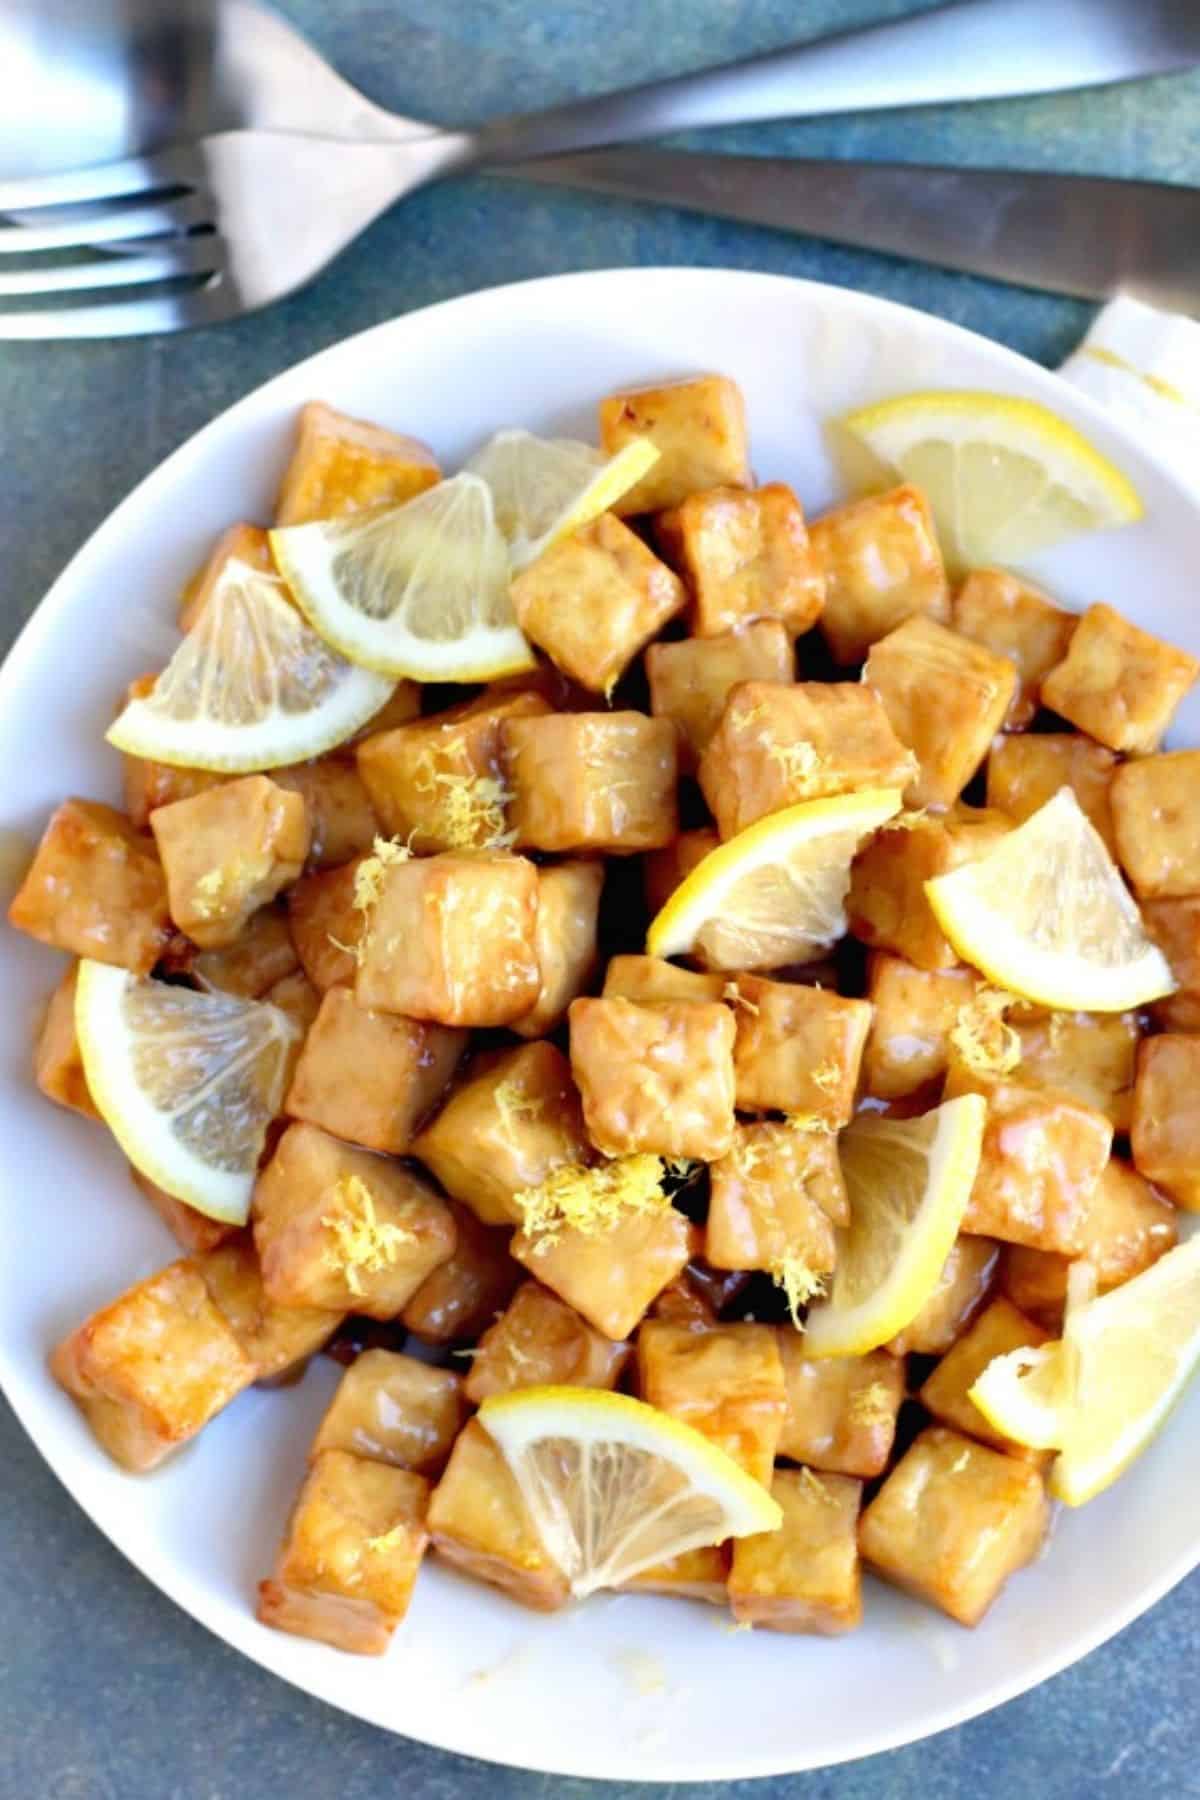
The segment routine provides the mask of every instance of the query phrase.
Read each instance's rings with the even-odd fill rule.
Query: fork
[[[1190,66],[1200,58],[1200,20],[1187,0],[1059,0],[1049,14],[1043,0],[960,0],[925,13],[718,68],[487,125],[475,132],[422,131],[391,141],[346,141],[272,131],[233,130],[148,155],[66,173],[0,184],[0,257],[34,258],[34,265],[0,272],[0,302],[33,297],[48,303],[23,311],[0,311],[0,337],[80,337],[140,334],[219,322],[266,305],[304,285],[389,205],[421,185],[462,170],[614,144],[675,130],[800,115],[994,97],[1092,85]],[[821,202],[841,165],[779,163],[775,182],[791,181],[790,208],[774,203],[766,221],[861,243],[877,241],[839,205]],[[926,219],[945,171],[914,171],[905,188],[889,170],[860,165],[859,181],[891,180],[874,213],[894,219],[897,188],[914,224]],[[998,274],[1011,267],[1007,253],[990,252],[982,244],[967,266]],[[687,182],[675,157],[678,203],[703,205],[703,186]],[[75,295],[149,286],[157,291],[80,304]],[[1148,200],[1178,192],[1146,184],[1088,183],[1088,191],[1138,185]],[[735,216],[755,217],[754,187],[746,180]],[[1054,201],[1083,202],[1083,192],[1066,189]],[[949,172],[968,185],[984,171]],[[712,165],[750,159],[688,159]],[[954,261],[941,243],[933,260]],[[921,253],[901,232],[900,248]]]

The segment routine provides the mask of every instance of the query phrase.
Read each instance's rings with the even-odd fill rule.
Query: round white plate
[[[877,1752],[947,1727],[1030,1688],[1118,1631],[1200,1561],[1200,1389],[1130,1476],[1084,1512],[1061,1518],[1048,1555],[1017,1579],[974,1633],[870,1582],[863,1629],[840,1641],[733,1632],[715,1608],[658,1598],[606,1597],[544,1619],[427,1561],[409,1616],[383,1660],[357,1658],[261,1627],[253,1617],[255,1582],[268,1571],[335,1368],[319,1358],[299,1389],[245,1394],[190,1447],[151,1477],[126,1477],[108,1462],[44,1369],[45,1351],[83,1316],[173,1255],[172,1242],[133,1189],[117,1150],[95,1126],[45,1103],[29,1080],[30,1022],[61,960],[9,930],[0,932],[0,1127],[7,1194],[0,1271],[0,1377],[25,1426],[66,1487],[133,1564],[191,1614],[263,1666],[312,1693],[383,1727],[465,1754],[563,1774],[628,1779],[738,1778],[805,1769]],[[6,784],[0,826],[33,839],[62,795],[118,798],[118,763],[101,738],[126,681],[166,660],[177,591],[218,531],[235,518],[268,518],[298,405],[313,397],[430,440],[449,467],[502,424],[593,438],[595,399],[615,386],[710,369],[732,374],[746,393],[756,471],[793,484],[812,513],[839,497],[821,422],[846,409],[924,385],[986,388],[1043,399],[1075,422],[1130,473],[1147,502],[1144,524],[1047,554],[1031,572],[1076,609],[1102,596],[1147,627],[1200,654],[1194,578],[1200,529],[1197,507],[1171,474],[1064,383],[1004,349],[940,321],[863,295],[749,273],[626,270],[544,280],[474,295],[387,323],[326,351],[255,392],[184,446],[119,507],[69,566],[28,626],[0,677],[0,762]],[[1200,702],[1189,702],[1175,740],[1200,743]]]

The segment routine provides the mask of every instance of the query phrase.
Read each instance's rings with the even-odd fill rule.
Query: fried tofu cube
[[[978,1624],[1010,1576],[1033,1560],[1044,1541],[1051,1514],[1041,1474],[1031,1466],[943,1427],[930,1427],[917,1438],[862,1514],[858,1541],[864,1561],[886,1580],[937,1607],[966,1627]]]
[[[897,738],[915,753],[920,769],[906,792],[913,806],[946,807],[956,800],[984,760],[992,740],[1002,724],[1016,689],[1016,667],[1007,659],[927,617],[914,616],[873,644],[866,659],[865,680],[880,698]]]
[[[354,993],[360,1005],[452,1026],[499,1026],[523,1017],[537,1001],[541,981],[535,938],[538,897],[538,871],[526,858],[500,853],[447,853],[397,862],[384,866],[362,947]]]
[[[354,857],[369,851],[381,826],[367,789],[352,759],[331,755],[306,763],[272,770],[271,779],[279,786],[303,797],[311,835],[307,863],[309,868],[322,870],[341,866]]]
[[[1050,1452],[1031,1450],[996,1432],[969,1397],[969,1391],[993,1359],[1022,1348],[1040,1346],[1049,1335],[1003,1296],[995,1298],[942,1358],[919,1391],[920,1401],[938,1422],[1042,1468],[1050,1459]]]
[[[621,855],[664,847],[677,833],[677,740],[674,726],[666,719],[651,719],[636,711],[608,714],[562,714],[507,720],[502,727],[505,762],[512,795],[509,815],[518,848],[555,852],[607,852]]]
[[[767,980],[756,976],[739,976],[737,982],[736,1035],[734,1061],[737,1108],[742,1111],[780,1110],[792,1114],[812,1115],[835,1131],[847,1124],[852,1116],[859,1072],[872,1015],[870,1002],[846,998],[819,988]]]
[[[302,970],[298,969],[272,986],[262,998],[283,1011],[296,1027],[302,1039],[314,1022],[320,1007],[321,995]]]
[[[607,512],[557,541],[518,574],[511,584],[512,601],[521,630],[571,678],[593,692],[609,694],[632,660],[686,604],[686,592],[677,575],[621,520]]]
[[[538,999],[531,1011],[512,1023],[511,1029],[521,1037],[539,1038],[555,1030],[565,1019],[570,1003],[587,989],[597,967],[597,924],[605,871],[601,861],[571,860],[538,869],[538,903],[535,927],[535,943],[540,975]]]
[[[1092,605],[1079,621],[1064,659],[1042,679],[1042,702],[1111,750],[1141,756],[1158,748],[1178,706],[1200,672],[1200,663],[1188,653],[1138,628],[1105,604]]]
[[[719,1003],[665,1002],[646,1007],[624,999],[582,998],[573,1002],[569,1011],[572,1072],[581,1095],[586,1128],[593,1145],[609,1156],[644,1153],[711,1161],[727,1153],[734,1138],[734,1022],[730,1009]]]
[[[240,521],[228,527],[217,539],[209,555],[184,586],[179,598],[178,625],[182,633],[191,631],[230,563],[241,562],[260,573],[272,575],[276,572],[266,529]]]
[[[636,1352],[639,1390],[645,1401],[696,1429],[732,1457],[752,1477],[768,1486],[787,1405],[782,1364],[774,1330],[766,1325],[736,1323],[698,1330],[660,1320],[648,1320],[639,1329]]]
[[[1001,1246],[984,1236],[959,1235],[952,1246],[933,1292],[907,1327],[888,1342],[886,1348],[892,1356],[902,1357],[908,1354],[941,1355],[948,1351],[982,1308],[993,1288],[1002,1257]]]
[[[1200,751],[1183,751],[1145,757],[1120,766],[1112,776],[1111,799],[1114,830],[1119,860],[1140,899],[1185,897],[1200,893]]]
[[[285,1131],[256,1185],[253,1204],[254,1235],[267,1296],[282,1306],[307,1306],[393,1319],[434,1268],[449,1259],[455,1247],[455,1225],[444,1201],[409,1168],[345,1144],[308,1124],[293,1124]]]
[[[642,1570],[619,1585],[619,1591],[655,1593],[677,1598],[695,1600],[724,1607],[728,1599],[727,1581],[731,1564],[731,1547],[726,1544],[699,1548],[685,1552]]]
[[[682,767],[694,769],[718,726],[733,688],[744,682],[790,683],[794,672],[794,656],[787,628],[777,619],[763,619],[717,636],[699,636],[650,645],[645,656],[652,715],[672,720],[679,732]]]
[[[798,683],[787,685],[755,681],[735,686],[699,764],[699,782],[723,838],[730,838],[764,816],[802,801],[878,787],[905,788],[917,772],[915,758],[899,741],[875,692],[862,684]]]
[[[888,952],[876,950],[869,953],[867,968],[867,998],[874,1010],[863,1056],[863,1082],[866,1092],[882,1100],[903,1099],[945,1075],[950,1051],[950,1037],[963,1007],[969,1005],[977,989],[978,978],[968,969],[923,970]]]
[[[449,1259],[431,1272],[402,1309],[400,1319],[406,1329],[425,1342],[438,1345],[477,1337],[508,1303],[524,1274],[508,1252],[508,1231],[483,1225],[471,1210],[451,1201],[450,1208],[456,1229],[456,1248]]]
[[[428,1167],[449,1195],[471,1209],[484,1225],[518,1225],[523,1217],[514,1197],[524,1190],[540,1186],[557,1167],[591,1160],[579,1098],[566,1057],[552,1044],[540,1041],[475,1060],[440,1111],[412,1143],[413,1153]]]
[[[856,1533],[862,1494],[862,1482],[837,1474],[816,1474],[808,1468],[775,1471],[769,1490],[784,1513],[780,1529],[734,1540],[728,1590],[731,1611],[738,1622],[774,1631],[832,1636],[856,1629],[862,1617],[860,1561]]]
[[[511,1254],[605,1337],[619,1343],[629,1338],[653,1301],[682,1271],[691,1257],[687,1219],[670,1206],[660,1211],[625,1213],[611,1229],[590,1235],[576,1228],[564,1228],[552,1242],[548,1236],[518,1232],[511,1243]]]
[[[792,638],[805,632],[816,622],[824,603],[824,580],[810,543],[802,509],[792,489],[779,482],[750,490],[725,487],[690,494],[678,507],[659,516],[655,534],[666,555],[684,575],[693,596],[692,629],[697,637],[706,638],[737,631],[752,620],[778,620]]]
[[[602,995],[606,999],[621,998],[644,1005],[675,1001],[709,1003],[721,1001],[730,985],[729,979],[721,973],[708,973],[687,969],[659,958],[640,955],[616,955],[608,961]]]
[[[357,767],[382,827],[418,854],[487,848],[506,845],[508,793],[501,762],[501,725],[506,719],[536,717],[548,712],[546,701],[537,693],[519,692],[483,705],[471,702],[366,738],[357,749]]]
[[[443,1559],[472,1577],[499,1587],[523,1605],[542,1612],[556,1611],[568,1602],[570,1592],[567,1577],[550,1556],[528,1512],[518,1486],[502,1453],[477,1419],[471,1419],[458,1435],[445,1471],[430,1497],[428,1521],[432,1547]]]
[[[1128,1131],[1131,1117],[1137,1053],[1141,1032],[1137,1014],[1091,1014],[1054,1011],[1041,1018],[1014,1025],[1020,1042],[1019,1079],[1028,1086],[1056,1090],[1072,1096],[1109,1118],[1117,1132]]]
[[[365,922],[365,912],[356,905],[358,873],[367,858],[358,858],[343,867],[302,877],[287,894],[288,923],[293,944],[307,979],[321,994],[333,986],[353,985],[358,967],[357,957]]]
[[[79,964],[73,960],[50,998],[34,1046],[34,1074],[37,1085],[45,1096],[58,1104],[91,1118],[100,1116],[90,1095],[75,1027],[75,998]]]
[[[257,999],[298,969],[299,962],[285,912],[277,906],[264,906],[252,915],[236,938],[227,947],[200,952],[191,959],[190,973],[206,986],[247,999]]]
[[[870,646],[911,617],[921,614],[946,624],[950,617],[950,591],[930,509],[923,492],[909,484],[867,497],[834,508],[810,525],[810,540],[817,565],[825,579],[826,602],[819,624],[835,662],[844,666],[862,660]]]
[[[252,915],[300,876],[309,848],[309,830],[303,797],[285,790],[264,775],[251,775],[155,810],[150,821],[165,871],[171,918],[195,943],[206,949],[226,948],[237,939]]]
[[[341,1452],[431,1477],[443,1468],[466,1417],[461,1377],[451,1370],[436,1368],[410,1356],[377,1348],[363,1351],[345,1372],[314,1438],[309,1457],[315,1459],[329,1451]]]
[[[419,1475],[337,1450],[326,1450],[312,1464],[294,1508],[272,1577],[260,1583],[257,1616],[263,1624],[358,1654],[382,1655],[407,1610],[429,1535],[425,1526],[430,1484]]]
[[[1113,1134],[1111,1120],[1070,1096],[1002,1079],[979,1090],[987,1093],[988,1109],[979,1169],[962,1221],[963,1231],[1070,1255],[1080,1254],[1083,1247],[1087,1208],[1109,1156]]]
[[[227,775],[213,771],[183,768],[123,753],[121,757],[124,810],[136,831],[144,832],[148,827],[150,813],[159,806],[200,793],[229,779]],[[158,676],[152,673],[135,679],[127,688],[125,698],[127,703],[147,696],[155,687]]]
[[[1190,1211],[1200,1211],[1200,1107],[1196,1099],[1200,1077],[1200,1038],[1181,1034],[1163,1034],[1146,1040],[1139,1049],[1130,1134],[1134,1165],[1140,1174],[1160,1187],[1176,1204]]]
[[[401,679],[396,684],[388,699],[339,749],[338,755],[350,755],[364,739],[393,729],[420,716],[422,709],[422,685],[414,680]]]
[[[711,1194],[706,1229],[706,1259],[717,1269],[781,1271],[787,1267],[812,1279],[815,1294],[836,1264],[834,1224],[849,1225],[849,1205],[832,1132],[797,1130],[786,1125],[759,1123],[738,1126],[733,1150],[710,1166]]]
[[[421,1124],[443,1094],[467,1045],[467,1032],[360,1007],[349,989],[335,986],[323,996],[319,1012],[305,1040],[285,1102],[285,1112],[348,1141],[395,1155],[407,1153]]]
[[[786,1409],[777,1455],[826,1471],[869,1479],[882,1473],[891,1454],[899,1410],[905,1395],[904,1364],[883,1350],[847,1357],[816,1357],[806,1354],[803,1335],[786,1325],[777,1334],[785,1381]]]
[[[990,810],[960,807],[944,818],[922,817],[895,829],[881,829],[853,860],[846,910],[851,932],[865,944],[890,952],[929,972],[956,967],[958,956],[936,920],[925,892],[925,883],[989,852],[1012,826],[1004,815]]]
[[[728,377],[712,374],[613,394],[601,400],[599,410],[599,444],[607,456],[613,456],[633,439],[647,438],[659,452],[658,461],[616,503],[614,510],[623,515],[660,511],[680,504],[696,491],[721,486],[745,489],[751,482],[744,400],[738,385]]]
[[[209,1420],[255,1379],[255,1368],[214,1303],[199,1272],[189,1261],[177,1261],[141,1282],[86,1320],[53,1351],[49,1360],[52,1375],[78,1405],[102,1448],[122,1467],[135,1472],[148,1470],[198,1433]]]
[[[1098,1293],[1106,1293],[1147,1269],[1179,1241],[1176,1210],[1130,1164],[1113,1156],[1103,1172],[1087,1208],[1081,1257],[1095,1269]],[[1001,1287],[1016,1308],[1057,1329],[1066,1298],[1070,1258],[1011,1244],[1004,1250],[1000,1271]]]
[[[420,441],[347,416],[320,402],[310,402],[301,409],[292,457],[286,469],[276,505],[276,525],[282,527],[341,516],[372,507],[396,507],[414,498],[441,479],[434,453]]]
[[[464,1385],[465,1396],[476,1406],[490,1395],[532,1386],[553,1385],[614,1389],[630,1356],[630,1345],[604,1337],[567,1304],[536,1281],[526,1280],[516,1291],[506,1309],[483,1334],[470,1361]]]
[[[1112,853],[1116,853],[1110,789],[1118,758],[1103,746],[1075,733],[1039,733],[997,738],[987,763],[987,805],[1007,815],[1016,824],[1023,823],[1065,786],[1071,789],[1081,808]]]
[[[1037,588],[1006,571],[994,567],[971,570],[953,600],[951,620],[956,631],[1014,663],[1018,681],[1003,724],[1007,731],[1023,731],[1032,721],[1039,707],[1041,683],[1046,674],[1066,656],[1078,618],[1060,609]]]
[[[1144,901],[1141,908],[1144,926],[1166,956],[1177,984],[1177,992],[1154,1004],[1153,1013],[1156,1022],[1169,1032],[1200,1032],[1200,896]]]
[[[710,827],[701,827],[679,833],[667,846],[647,854],[643,860],[643,879],[647,910],[652,915],[658,912],[679,885],[708,854],[719,846],[720,840],[717,832]]]
[[[161,1188],[130,1163],[129,1172],[133,1184],[162,1220],[171,1234],[184,1250],[193,1253],[211,1250],[234,1235],[235,1226],[211,1218]]]
[[[195,1254],[192,1261],[204,1280],[215,1303],[255,1368],[255,1381],[270,1382],[301,1371],[309,1358],[323,1348],[343,1321],[344,1309],[277,1304],[265,1291],[260,1264],[249,1232],[236,1234],[220,1244]]]
[[[8,913],[10,924],[52,947],[143,974],[150,972],[165,946],[170,932],[166,883],[153,843],[135,832],[123,814],[101,803],[69,798],[54,812]]]

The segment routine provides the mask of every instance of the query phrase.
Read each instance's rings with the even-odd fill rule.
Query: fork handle
[[[473,134],[469,162],[511,161],[620,143],[682,130],[791,117],[976,100],[1101,85],[1177,70],[1200,61],[1200,9],[1190,0],[959,0],[912,17],[844,33],[704,71],[490,123]]]

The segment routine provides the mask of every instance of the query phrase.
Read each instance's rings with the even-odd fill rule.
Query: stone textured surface
[[[1087,323],[1086,307],[760,230],[476,178],[417,196],[377,226],[310,290],[260,316],[182,341],[0,346],[0,541],[5,546],[0,632],[7,645],[66,559],[123,494],[181,440],[253,386],[309,352],[389,315],[488,284],[575,268],[668,262],[762,268],[868,288],[978,329],[1048,363],[1060,359]],[[414,1800],[583,1800],[592,1793],[699,1795],[714,1788],[608,1788],[487,1768],[384,1736],[294,1692],[221,1646],[130,1570],[73,1505],[5,1410],[0,1427],[0,1795],[42,1800],[228,1800],[308,1794],[362,1800],[400,1788]],[[616,9],[600,0],[441,0],[283,0],[284,10],[369,93],[396,108],[454,124],[774,46],[794,36],[919,9],[908,0],[649,0]],[[1066,1674],[999,1712],[921,1746],[837,1770],[722,1790],[809,1800],[932,1800],[1013,1793],[1062,1800],[1111,1791],[1144,1800],[1200,1794],[1192,1743],[1200,1578],[1193,1578],[1118,1639]],[[1200,74],[1089,95],[722,132],[714,141],[729,148],[1034,166],[1200,180]]]

